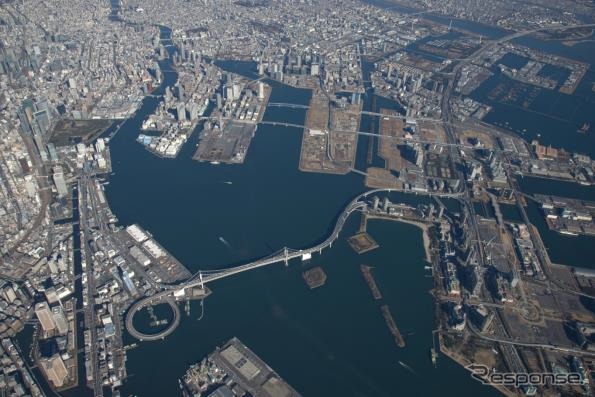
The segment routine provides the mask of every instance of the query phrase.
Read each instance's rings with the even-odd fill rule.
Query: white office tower
[[[225,92],[226,98],[224,98],[228,101],[233,101],[233,96],[234,98],[233,92],[233,88],[229,86],[227,86]]]
[[[233,85],[233,100],[239,100],[239,99],[241,95],[241,88],[239,84],[234,82]]]
[[[61,166],[56,166],[53,170],[53,180],[57,190],[60,197],[64,197],[68,195],[68,190],[64,177],[63,171]]]
[[[311,75],[314,76],[318,76],[319,74],[319,64],[315,63],[314,62],[311,66]]]
[[[263,100],[264,98],[264,84],[263,82],[259,82],[258,89],[258,98],[259,100]]]
[[[178,121],[185,121],[186,119],[186,114],[185,107],[183,102],[178,102],[176,109],[177,109],[177,113]]]

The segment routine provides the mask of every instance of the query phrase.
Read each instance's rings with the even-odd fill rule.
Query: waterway
[[[563,235],[548,228],[543,213],[535,202],[528,200],[526,210],[531,223],[538,228],[551,260],[555,263],[595,269],[594,257],[595,259],[595,237],[581,235],[575,236]],[[543,194],[595,201],[595,186],[584,186],[576,183],[544,179],[544,178],[525,177],[518,179],[520,187],[523,191],[529,194]]]
[[[492,106],[492,111],[484,118],[485,122],[507,129],[519,135],[528,142],[537,139],[540,143],[595,157],[595,95],[593,89],[595,85],[595,42],[588,40],[569,46],[559,41],[544,41],[531,36],[526,36],[513,40],[514,43],[547,53],[588,63],[591,65],[575,92],[571,95],[518,82],[505,76],[495,67],[491,69],[495,74],[472,93],[471,97]],[[586,236],[566,236],[549,230],[541,213],[535,203],[529,201],[527,210],[530,220],[539,230],[553,262],[568,265],[595,268],[595,263],[591,260],[595,255],[595,238]],[[577,184],[533,178],[526,178],[520,183],[523,190],[530,194],[537,193],[581,198],[587,200],[595,200],[595,188],[581,186]],[[452,26],[481,36],[487,39],[497,39],[511,33],[505,30],[470,21],[454,19],[445,16],[428,13],[423,17],[447,26],[452,21]],[[386,0],[366,0],[371,4],[405,13],[414,13],[419,11],[398,5]],[[527,59],[516,56],[505,56],[501,62],[520,69]],[[504,207],[503,214],[508,220],[518,221],[519,214],[514,208]],[[545,67],[544,73],[557,73],[557,78],[562,79],[567,71]],[[491,98],[490,93],[499,85],[505,85],[506,89],[503,94]],[[586,123],[591,125],[591,130],[587,134],[577,132]],[[506,95],[513,87],[516,91],[516,97],[512,99]]]
[[[396,394],[425,396],[444,392],[457,378],[457,395],[498,395],[471,379],[465,370],[444,356],[440,356],[437,370],[432,367],[429,357],[435,320],[433,300],[428,291],[433,286],[425,267],[421,231],[413,226],[382,221],[370,221],[370,232],[381,245],[380,249],[358,257],[343,239],[355,231],[359,224],[358,216],[353,216],[334,246],[307,264],[294,261],[287,267],[278,265],[242,274],[210,285],[214,293],[205,301],[204,320],[196,321],[200,314],[197,302],[193,304],[191,318],[183,317],[181,324],[172,336],[161,342],[145,342],[128,352],[128,378],[123,388],[123,395],[155,396],[179,396],[177,381],[189,366],[232,336],[237,336],[305,396],[392,396]],[[364,189],[362,176],[354,174],[339,176],[298,172],[301,130],[260,125],[244,165],[214,165],[192,162],[191,157],[197,138],[195,134],[174,160],[155,157],[135,142],[142,120],[156,107],[158,98],[147,98],[134,118],[126,122],[110,144],[114,172],[106,189],[110,205],[122,224],[139,223],[191,270],[220,268],[266,255],[287,245],[293,248],[308,246],[325,237],[345,204]],[[403,349],[397,348],[359,270],[362,263],[373,266],[385,303],[389,304],[408,345]],[[271,98],[273,102],[307,103],[310,92],[275,84]],[[313,291],[308,289],[300,274],[304,268],[322,265],[328,276],[327,285]],[[303,123],[305,112],[270,108],[264,119]],[[175,83],[174,73],[165,72],[165,85]],[[405,201],[411,198],[395,196],[393,201]],[[398,361],[408,364],[414,371],[406,370]],[[241,69],[250,65],[238,63],[234,67]],[[229,244],[221,243],[220,236]]]
[[[592,89],[595,79],[595,42],[588,40],[568,46],[559,41],[544,41],[531,36],[526,36],[513,40],[513,43],[552,54],[592,64],[574,93],[570,95],[513,81],[494,69],[496,73],[471,94],[472,98],[492,106],[493,110],[485,117],[484,121],[509,130],[518,134],[528,141],[537,139],[543,144],[589,155],[595,158],[595,114],[592,110],[595,106],[595,96]],[[432,13],[426,13],[423,17],[446,26],[452,22],[453,28],[464,30],[488,39],[497,39],[511,33],[502,29],[471,21],[457,19]],[[489,94],[497,85],[505,82],[509,86],[521,87],[522,91],[514,101],[504,100],[505,94],[495,99],[489,99]],[[366,0],[371,4],[403,13],[410,14],[420,11],[411,8],[398,5],[386,0]],[[591,131],[585,135],[576,131],[586,123],[592,126]],[[530,94],[533,98],[527,106],[523,106]]]

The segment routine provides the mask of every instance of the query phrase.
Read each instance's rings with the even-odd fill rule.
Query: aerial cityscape
[[[1,0],[0,11],[0,397],[157,396],[207,397],[378,396],[594,396],[595,392],[595,2],[580,0],[175,0]]]

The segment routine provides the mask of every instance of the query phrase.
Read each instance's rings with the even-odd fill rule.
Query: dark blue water
[[[595,238],[591,236],[575,236],[563,235],[549,229],[542,212],[534,201],[528,201],[526,210],[532,224],[538,228],[543,241],[552,262],[572,266],[595,268],[593,260],[595,256]],[[544,194],[588,200],[595,200],[595,186],[584,186],[576,183],[550,180],[542,178],[525,177],[518,179],[521,189],[528,194]]]

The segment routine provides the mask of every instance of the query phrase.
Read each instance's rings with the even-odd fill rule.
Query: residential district
[[[0,2],[0,396],[40,396],[76,388],[84,395],[117,395],[127,376],[126,351],[135,346],[122,343],[125,331],[140,341],[160,340],[173,333],[181,320],[180,304],[204,299],[212,292],[206,284],[251,269],[297,259],[306,260],[330,246],[353,211],[361,213],[362,229],[348,241],[360,255],[379,246],[366,230],[367,219],[380,218],[413,223],[423,229],[428,262],[433,275],[438,324],[431,360],[436,361],[439,351],[464,366],[485,364],[492,372],[573,374],[576,380],[565,385],[549,384],[493,385],[506,395],[592,395],[595,354],[595,271],[552,263],[538,229],[528,219],[526,204],[537,203],[549,228],[565,235],[595,235],[595,203],[552,195],[529,195],[520,190],[518,177],[531,176],[585,185],[595,184],[595,162],[586,154],[523,139],[520,133],[481,121],[493,108],[470,95],[488,79],[498,73],[507,81],[490,91],[490,98],[512,100],[516,83],[569,95],[575,91],[591,65],[527,47],[512,40],[521,37],[563,40],[570,45],[592,34],[593,4],[588,2],[499,0],[494,2],[402,0],[399,7],[379,7],[355,0],[249,1],[117,0],[93,2],[78,0]],[[137,142],[165,161],[178,156],[194,132],[199,136],[193,159],[212,163],[243,164],[260,123],[303,130],[298,166],[304,172],[362,175],[367,191],[353,199],[343,210],[327,239],[315,246],[299,250],[284,249],[275,255],[217,272],[193,274],[142,226],[121,224],[111,210],[103,189],[112,171],[110,140],[147,100],[158,103],[139,129]],[[181,394],[191,396],[299,396],[297,392],[238,339],[231,339],[180,375]],[[511,33],[495,41],[425,16],[427,12],[476,21],[508,29]],[[309,89],[313,93],[307,105],[270,102],[272,87],[280,84]],[[304,109],[304,125],[264,119],[267,106]],[[253,77],[223,71],[219,60],[252,61]],[[386,304],[380,313],[399,348],[407,342]],[[430,204],[410,205],[390,201],[388,191],[430,197]],[[158,333],[136,330],[133,316],[147,310]],[[383,296],[370,266],[360,268],[375,300]],[[324,288],[325,270],[317,268],[304,276],[311,288]],[[161,319],[151,307],[160,302],[171,306],[174,318]],[[515,205],[521,218],[514,222],[504,218],[500,206]],[[366,144],[367,162],[356,169],[357,144]],[[593,133],[587,122],[571,133]],[[165,76],[173,71],[178,77],[169,85]],[[361,132],[363,116],[373,121]],[[542,71],[549,68],[565,71],[554,75]],[[476,211],[489,206],[494,216]]]

